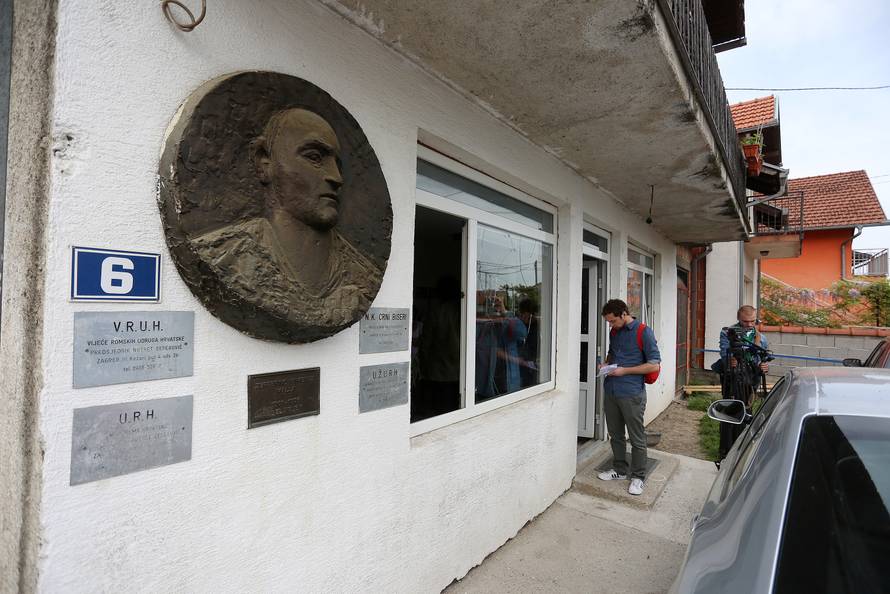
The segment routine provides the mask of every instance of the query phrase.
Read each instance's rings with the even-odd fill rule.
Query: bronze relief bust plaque
[[[168,131],[161,159],[158,200],[168,247],[179,272],[195,296],[220,320],[255,338],[302,344],[330,336],[357,322],[369,308],[380,287],[390,250],[392,211],[386,182],[375,154],[356,120],[326,92],[302,79],[274,72],[242,72],[215,79],[196,90],[182,106]]]

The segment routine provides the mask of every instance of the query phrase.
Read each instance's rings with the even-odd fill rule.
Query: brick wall
[[[769,378],[774,379],[783,375],[790,367],[809,366],[824,366],[841,365],[837,363],[782,358],[777,355],[791,355],[840,360],[853,357],[865,360],[877,342],[890,334],[890,328],[804,328],[796,326],[761,326],[760,330],[769,342],[769,348],[777,357],[770,365]]]
[[[705,348],[706,276],[707,265],[706,259],[702,258],[695,265],[690,278],[690,297],[691,301],[690,314],[690,326],[695,319],[695,333],[691,338],[691,346],[693,354],[690,362],[692,367],[702,368],[704,364],[704,353],[700,350]],[[703,252],[706,248],[692,248],[691,253],[693,258]]]

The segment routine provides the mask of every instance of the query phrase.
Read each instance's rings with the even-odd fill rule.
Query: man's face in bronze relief
[[[307,343],[334,335],[362,318],[380,289],[390,250],[392,211],[388,188],[379,161],[357,121],[332,96],[308,81],[277,72],[247,71],[229,74],[201,85],[187,98],[168,130],[159,167],[159,206],[170,254],[182,279],[204,306],[221,321],[253,337],[290,343]]]
[[[311,227],[322,230],[330,229],[337,224],[339,216],[340,187],[343,183],[340,167],[340,144],[334,131],[326,121],[315,113],[302,109],[290,109],[279,113],[271,118],[258,145],[255,158],[258,175],[263,184],[268,185],[272,194],[270,198],[273,204]]]

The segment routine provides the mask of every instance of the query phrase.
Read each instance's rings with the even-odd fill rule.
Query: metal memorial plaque
[[[360,371],[359,402],[359,412],[363,413],[408,403],[409,362],[367,366],[361,366]]]
[[[273,423],[319,414],[320,368],[307,369],[252,375],[248,376],[248,428],[253,428]]]
[[[73,388],[79,388],[189,376],[193,375],[194,333],[194,312],[187,311],[135,312],[74,312],[73,368]]]
[[[72,447],[70,473],[70,484],[75,485],[184,461],[191,459],[193,407],[193,395],[179,397],[78,408],[73,413]]]
[[[409,349],[409,308],[370,308],[360,321],[360,335],[359,350],[360,354],[402,351]]]

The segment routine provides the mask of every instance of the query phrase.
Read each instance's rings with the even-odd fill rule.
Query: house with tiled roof
[[[756,129],[763,126],[778,125],[777,108],[777,102],[775,96],[769,96],[733,104],[730,107],[731,112],[737,131],[741,132]]]
[[[781,133],[778,102],[775,96],[772,95],[730,105],[730,109],[737,132],[740,138],[757,133],[761,133],[763,137],[762,160],[773,167],[767,167],[767,171],[753,177],[758,178],[762,176],[773,177],[779,172],[772,170],[782,165],[781,140]],[[758,187],[754,190],[771,193],[768,187]],[[769,181],[769,179],[757,180],[759,186]],[[749,179],[749,186],[753,180]]]
[[[836,282],[852,275],[853,258],[852,241],[861,227],[885,225],[888,221],[866,172],[860,170],[788,180],[788,196],[773,201],[772,205],[788,214],[788,226],[802,230],[801,254],[793,258],[769,258],[760,263],[762,272],[798,288],[821,289],[830,287]],[[800,200],[804,204],[802,209],[795,207]]]

